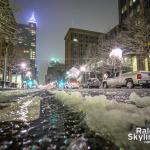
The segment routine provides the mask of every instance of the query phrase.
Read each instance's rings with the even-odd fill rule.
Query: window
[[[35,47],[35,42],[34,44],[32,41],[31,46]]]
[[[130,6],[134,5],[133,4],[133,0],[130,0]]]
[[[25,50],[24,53],[28,53],[30,52]]]
[[[137,8],[137,12],[140,12],[140,5],[138,5]]]

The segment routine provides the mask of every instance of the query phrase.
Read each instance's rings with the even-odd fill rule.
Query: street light
[[[27,64],[23,62],[22,62],[20,66],[21,66],[22,72],[22,87],[24,87],[24,83],[25,71],[27,68]]]
[[[85,72],[86,71],[86,67],[85,66],[81,66],[80,69],[81,72]]]
[[[21,67],[22,69],[26,69],[27,65],[26,63],[21,63]]]
[[[83,82],[85,82],[85,78],[86,66],[84,65],[80,67],[80,71],[83,77]]]
[[[27,77],[31,77],[31,72],[29,70],[26,74]]]
[[[122,50],[119,48],[115,48],[117,49],[112,49],[111,53],[110,53],[109,57],[115,57],[121,59],[122,57]]]
[[[113,48],[109,56],[112,60],[113,70],[113,72],[115,72],[115,68],[116,62],[117,59],[121,60],[122,58],[122,50],[119,48],[115,48],[114,50]]]

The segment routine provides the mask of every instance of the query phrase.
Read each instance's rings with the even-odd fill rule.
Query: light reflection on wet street
[[[14,103],[17,103],[10,106],[12,107],[8,107],[11,115],[6,119],[2,121],[2,117],[0,124],[0,149],[8,149],[12,150],[21,149],[26,150],[30,149],[35,150],[39,149],[43,150],[47,149],[54,150],[56,149],[61,150],[66,149],[75,150],[79,148],[79,150],[84,150],[92,149],[97,150],[102,149],[100,150],[106,149],[117,150],[118,148],[112,143],[101,138],[93,132],[89,130],[83,118],[84,114],[79,114],[68,108],[55,99],[54,96],[45,91],[43,92],[39,92],[38,94],[29,96],[23,98],[21,97]],[[32,103],[37,100],[40,96],[40,101],[39,110],[38,109],[38,105],[33,105]],[[34,113],[33,114],[29,113],[31,108],[32,105],[35,113],[39,111],[39,115]],[[11,114],[15,111],[10,110],[10,108],[14,108],[12,109],[17,111],[17,115]],[[11,121],[10,117],[14,116],[18,118]]]

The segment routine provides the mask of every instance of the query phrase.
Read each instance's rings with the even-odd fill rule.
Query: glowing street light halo
[[[86,66],[84,65],[80,67],[80,71],[83,72],[87,71],[86,70]]]
[[[120,59],[122,58],[122,50],[119,48],[115,48],[114,50],[113,48],[109,56],[111,58],[112,57],[116,57]]]
[[[31,73],[32,75],[31,71],[28,71],[26,74],[27,77],[31,77]]]
[[[24,69],[27,67],[27,64],[23,62],[22,64],[21,62],[21,68]]]

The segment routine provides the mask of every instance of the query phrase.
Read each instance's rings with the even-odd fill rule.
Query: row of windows
[[[71,39],[74,40],[72,39],[77,39],[81,41],[86,41],[84,40],[88,41],[90,40],[97,41],[98,41],[98,37],[96,36],[86,35],[78,34],[74,33],[73,35],[72,33]]]
[[[121,13],[124,14],[128,9],[127,2],[122,6],[122,8]],[[129,3],[129,7],[130,9],[134,7],[133,4],[138,0],[130,0]],[[139,12],[140,6],[139,4],[137,9],[138,9]]]

